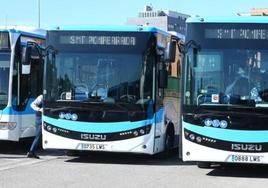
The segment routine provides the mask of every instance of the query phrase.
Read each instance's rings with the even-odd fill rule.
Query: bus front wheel
[[[166,132],[165,139],[164,148],[165,146],[165,151],[164,151],[167,156],[171,155],[171,152],[174,147],[174,132],[171,126],[169,126]]]
[[[197,162],[197,166],[200,168],[207,169],[207,168],[211,168],[211,163],[207,162]]]
[[[80,156],[80,155],[79,151],[73,150],[66,150],[64,151],[66,156],[73,157]]]

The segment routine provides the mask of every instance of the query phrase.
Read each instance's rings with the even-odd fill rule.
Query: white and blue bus
[[[194,17],[187,20],[187,28],[186,43],[188,44],[184,62],[183,75],[182,120],[182,155],[184,161],[197,161],[200,167],[209,167],[213,163],[268,163],[268,70],[268,18],[264,17],[244,17],[222,18],[210,18]]]
[[[26,27],[17,27],[0,27],[0,140],[18,141],[22,138],[33,137],[35,134],[35,116],[34,112],[30,107],[31,101],[35,98],[38,93],[42,92],[42,72],[43,63],[40,59],[36,57],[37,51],[33,53],[33,57],[28,59],[30,60],[32,72],[25,76],[22,71],[22,55],[28,42],[33,42],[40,45],[45,46],[45,31],[40,29],[34,29]]]
[[[48,56],[45,61],[43,132],[43,149],[53,148],[76,151],[80,150],[153,154],[178,146],[179,122],[179,81],[180,59],[178,49],[178,38],[158,29],[149,27],[137,27],[121,26],[119,27],[81,27],[77,28],[69,27],[48,30],[47,35]]]

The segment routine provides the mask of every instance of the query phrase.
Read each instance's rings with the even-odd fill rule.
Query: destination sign
[[[268,40],[268,29],[222,29],[218,28],[220,29],[205,29],[205,38],[212,39],[238,39],[255,40]]]
[[[102,45],[121,46],[135,46],[136,44],[136,37],[128,36],[105,36],[87,35],[70,35],[66,36],[60,36],[60,44],[73,45]]]
[[[6,31],[6,33],[4,32],[0,32],[0,49],[8,49],[9,47],[9,35]]]

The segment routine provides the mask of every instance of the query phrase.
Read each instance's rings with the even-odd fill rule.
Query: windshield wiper
[[[100,98],[102,97],[96,96],[92,97],[91,97],[84,100],[82,100],[82,102],[91,103],[103,103],[103,99]]]

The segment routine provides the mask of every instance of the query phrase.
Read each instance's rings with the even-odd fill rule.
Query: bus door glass
[[[0,53],[0,109],[2,109],[7,105],[8,99],[8,95],[9,81],[10,63],[10,54],[8,53]]]

